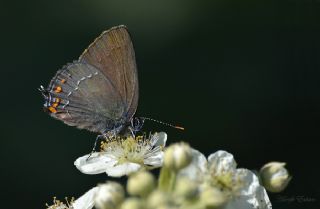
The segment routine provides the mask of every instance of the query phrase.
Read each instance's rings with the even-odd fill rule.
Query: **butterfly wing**
[[[138,79],[134,48],[130,36],[126,27],[124,26],[116,26],[102,33],[83,53],[80,57],[79,60],[94,66],[98,69],[111,81],[115,88],[119,93],[125,105],[125,120],[128,121],[132,118],[136,111],[138,102]]]
[[[50,113],[51,116],[64,122],[69,125],[95,132],[103,133],[106,131],[111,130],[120,125],[121,121],[125,112],[125,108],[124,103],[116,88],[106,76],[99,70],[95,67],[88,64],[76,61],[76,62],[67,65],[57,72],[53,79],[51,81],[48,88],[44,94],[46,98],[45,107]]]

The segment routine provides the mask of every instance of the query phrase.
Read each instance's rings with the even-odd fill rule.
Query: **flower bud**
[[[213,208],[217,208],[224,205],[226,203],[227,199],[227,198],[224,193],[223,193],[218,189],[212,187],[208,187],[210,188],[206,188],[201,194],[200,197],[200,201],[205,205],[207,209]]]
[[[135,173],[130,176],[127,183],[127,190],[129,194],[134,195],[145,196],[149,194],[155,188],[155,184],[156,184],[154,176],[149,172],[145,171],[141,171],[136,173]]]
[[[167,194],[161,191],[157,190],[154,190],[149,196],[147,200],[148,209],[149,208],[153,208],[164,207],[168,206],[170,200]]]
[[[284,190],[287,186],[291,178],[287,170],[284,166],[286,165],[286,163],[280,162],[270,162],[263,166],[260,170],[260,175],[263,186],[270,192],[280,192]]]
[[[144,206],[141,200],[137,198],[129,198],[125,200],[122,204],[120,208],[121,209],[143,209],[144,207]]]
[[[124,195],[125,196],[123,187],[118,183],[114,182],[107,182],[107,183],[99,185],[98,188],[98,190],[95,196],[95,207],[99,209],[114,209],[118,207],[124,199]]]
[[[189,165],[192,159],[192,154],[190,146],[188,144],[181,142],[182,143],[177,143],[170,146],[169,146],[165,152],[164,157],[164,166],[174,170],[179,170]]]
[[[176,184],[175,189],[175,193],[179,196],[186,198],[186,199],[195,198],[198,192],[198,188],[195,182],[191,180],[190,179],[185,177],[180,177],[182,178],[178,178]]]

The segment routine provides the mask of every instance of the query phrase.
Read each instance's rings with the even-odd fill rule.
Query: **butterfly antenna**
[[[142,119],[147,120],[148,120],[159,123],[160,124],[171,127],[177,129],[181,130],[185,130],[184,127],[173,125],[172,124],[161,121],[151,118],[145,117],[141,117]]]

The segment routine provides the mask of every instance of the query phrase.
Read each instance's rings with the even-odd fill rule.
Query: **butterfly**
[[[44,105],[44,110],[54,118],[62,121],[68,125],[98,133],[102,136],[108,136],[112,135],[134,133],[140,130],[144,122],[145,118],[134,117],[137,108],[139,95],[138,75],[134,49],[128,30],[125,26],[120,25],[103,32],[80,56],[78,60],[66,65],[57,71],[46,89],[42,86],[39,88],[45,100]]]

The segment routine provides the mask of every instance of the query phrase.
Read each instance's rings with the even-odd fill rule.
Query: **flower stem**
[[[158,185],[160,190],[164,191],[165,192],[172,192],[174,189],[176,182],[176,173],[175,171],[164,166],[164,167],[161,168]]]

